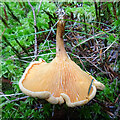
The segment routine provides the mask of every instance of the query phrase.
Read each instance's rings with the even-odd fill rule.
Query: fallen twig
[[[47,54],[36,55],[38,56],[42,56],[55,54],[57,53],[45,53]],[[27,57],[22,57],[22,59],[33,58],[35,56],[29,56]],[[18,58],[9,58],[11,59],[18,60]],[[28,61],[20,60],[19,58],[20,61],[26,62]]]
[[[30,96],[26,96],[19,98],[9,101],[12,102],[24,99],[29,97]]]
[[[14,102],[20,100],[30,97],[28,96],[23,96],[25,97],[21,97],[10,101],[10,100],[2,103],[0,106],[1,107],[7,104],[8,103]]]
[[[110,73],[109,72],[105,72],[98,67],[88,59],[86,58],[88,57],[84,57],[84,55],[82,56],[90,63],[97,68],[97,69],[106,74]],[[81,58],[77,55],[73,54],[69,52],[71,54],[74,56],[75,56],[80,59]]]
[[[48,34],[44,43],[43,44],[41,49],[42,49],[47,41],[49,36],[51,32],[58,22],[58,20],[53,26],[53,28],[52,26]]]
[[[104,54],[109,48],[110,50],[110,47],[118,40],[115,40],[112,44],[107,47],[106,50],[94,58],[93,61],[97,59],[100,55]]]
[[[87,39],[80,43],[76,45],[73,49],[82,44],[90,40],[90,39],[94,39],[96,37],[100,35],[105,34],[104,32],[100,32],[102,33],[99,33]],[[109,32],[110,31],[106,31],[106,33]]]
[[[117,109],[116,109],[112,118],[114,119],[118,116],[120,109],[120,101],[119,101]]]
[[[0,92],[0,94],[1,94],[3,95],[0,95],[0,97],[13,96],[24,94],[22,93],[11,94],[7,95],[3,94],[3,93],[4,92]]]
[[[39,13],[40,8],[42,1],[43,0],[40,0],[40,2],[37,14]]]
[[[34,23],[35,33],[35,39],[34,50],[35,48],[34,53],[35,58],[37,55],[37,36],[36,32],[37,32],[36,24],[36,20],[35,11],[35,7],[34,9],[30,2],[29,0],[28,0],[28,4],[29,4],[33,12],[34,19]]]
[[[7,101],[9,101],[9,100],[2,91],[1,93],[0,91],[0,94],[3,94],[1,95],[0,96],[4,96]]]

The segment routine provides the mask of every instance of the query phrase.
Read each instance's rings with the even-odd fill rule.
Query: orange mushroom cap
[[[65,102],[69,107],[73,107],[83,105],[87,103],[89,101],[95,96],[96,92],[96,88],[103,90],[104,89],[104,85],[96,80],[91,76],[87,73],[82,70],[77,64],[70,59],[68,57],[64,47],[63,36],[65,24],[64,20],[64,15],[61,15],[59,21],[57,25],[56,46],[56,56],[50,63],[46,63],[44,60],[40,59],[37,61],[31,62],[30,64],[26,69],[22,77],[19,82],[19,86],[22,91],[26,94],[33,97],[37,97],[41,99],[45,99],[52,104],[61,104]]]

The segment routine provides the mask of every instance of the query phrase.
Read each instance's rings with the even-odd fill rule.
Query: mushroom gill
[[[70,59],[68,57],[64,47],[63,37],[65,24],[64,17],[64,15],[61,15],[59,20],[57,24],[56,46],[56,56],[50,63],[46,63],[45,61],[41,59],[38,61],[31,62],[29,66],[26,69],[19,83],[20,89],[26,94],[33,97],[38,97],[42,99],[46,99],[49,102],[53,104],[61,104],[65,102],[69,107],[73,107],[83,105],[85,104],[92,99],[95,95],[97,86],[98,86],[102,89],[104,89],[104,85],[96,80],[91,76],[87,73],[82,70],[77,64]],[[92,82],[93,79],[93,84]]]

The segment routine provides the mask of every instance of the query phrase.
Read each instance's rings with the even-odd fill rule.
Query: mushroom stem
[[[67,56],[67,54],[64,47],[63,34],[64,34],[65,22],[63,19],[65,18],[63,16],[62,19],[58,21],[57,25],[57,29],[56,40],[56,57],[60,57],[61,55],[62,58],[66,58]]]

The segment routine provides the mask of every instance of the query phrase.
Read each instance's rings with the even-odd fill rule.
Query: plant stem
[[[0,18],[4,25],[8,28],[9,28],[9,27],[6,21],[5,22],[5,18],[4,20],[0,15]]]
[[[116,19],[117,21],[118,19],[118,18],[116,14],[116,11],[114,3],[112,1],[113,8],[113,12]]]
[[[9,14],[11,15],[13,19],[14,19],[20,23],[19,19],[17,18],[9,7],[7,3],[5,3],[6,6],[10,12]]]
[[[97,21],[96,25],[98,28],[98,22],[99,22],[97,9],[97,4],[96,0],[94,0],[95,7],[96,15],[96,21]]]
[[[22,46],[19,41],[15,38],[15,40],[25,53],[29,56],[29,54],[27,50],[26,51],[25,47]]]
[[[2,36],[4,40],[13,50],[13,51],[20,60],[21,56],[19,53],[11,44],[6,38],[4,35]]]

